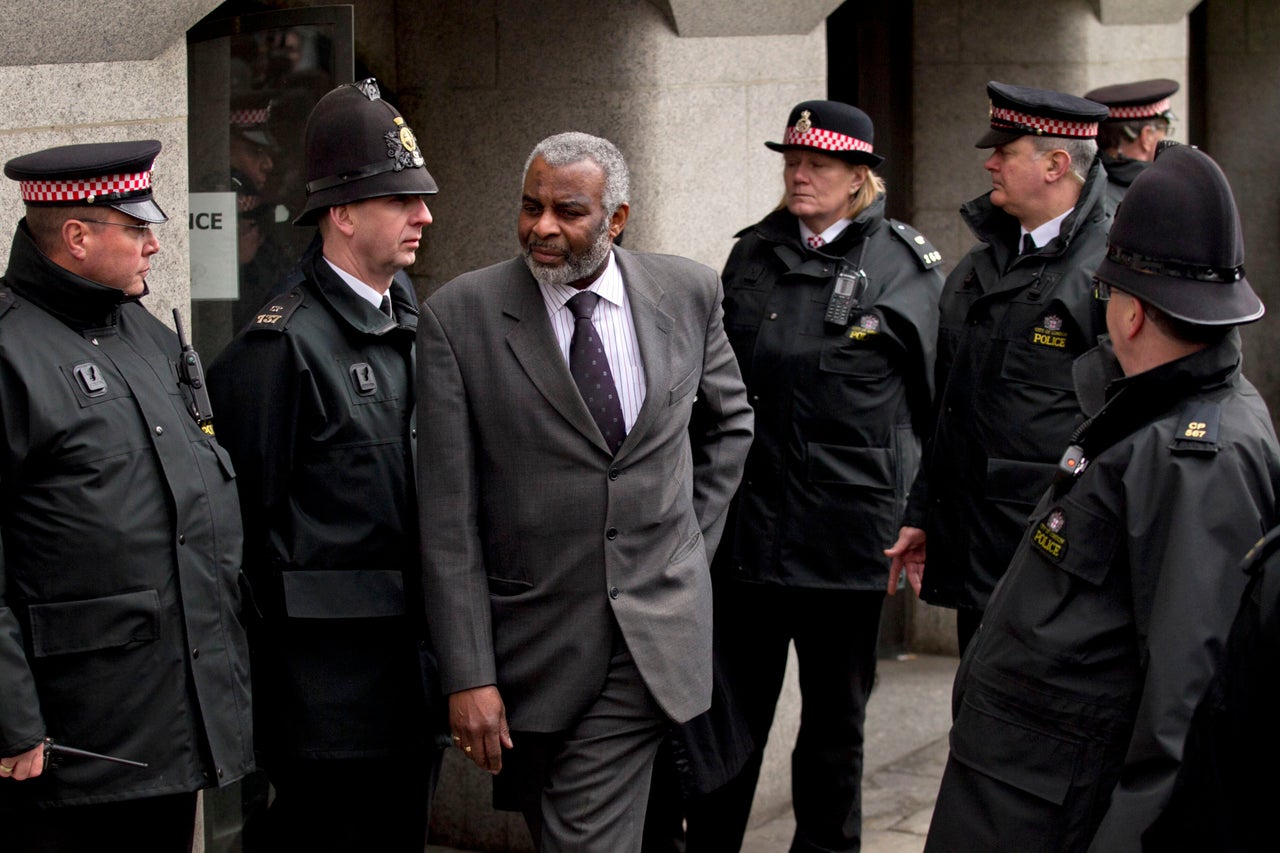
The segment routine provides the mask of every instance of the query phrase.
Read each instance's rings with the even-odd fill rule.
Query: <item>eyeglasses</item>
[[[1093,295],[1096,300],[1104,302],[1109,301],[1111,294],[1110,286],[1106,283],[1094,277],[1093,282]]]
[[[151,224],[141,224],[123,223],[103,220],[89,219],[81,219],[78,221],[100,224],[114,225],[120,227],[131,229],[141,236],[149,234],[151,230]]]

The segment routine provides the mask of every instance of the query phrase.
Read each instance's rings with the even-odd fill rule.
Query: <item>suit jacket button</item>
[[[609,593],[611,599],[616,599],[619,597],[620,593],[619,589],[615,586],[610,588]]]
[[[609,480],[614,480],[618,479],[619,473],[617,469],[610,469],[608,473]]]
[[[618,531],[614,528],[609,528],[606,532],[607,539],[612,540],[616,539],[618,535]]]

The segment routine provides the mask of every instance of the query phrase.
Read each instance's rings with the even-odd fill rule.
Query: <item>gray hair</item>
[[[1029,136],[1036,151],[1042,154],[1061,149],[1067,152],[1071,160],[1071,172],[1084,184],[1098,151],[1095,139],[1083,139]]]
[[[522,181],[535,159],[540,157],[551,167],[562,167],[586,160],[596,163],[603,170],[605,183],[601,201],[607,216],[611,216],[622,204],[629,203],[629,171],[625,160],[619,149],[609,140],[580,132],[567,132],[544,138],[533,150],[526,161]]]

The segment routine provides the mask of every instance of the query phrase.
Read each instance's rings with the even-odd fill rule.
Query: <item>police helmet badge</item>
[[[389,130],[384,135],[387,147],[387,156],[395,161],[394,168],[398,171],[408,168],[418,168],[425,164],[417,145],[416,138],[401,116],[396,116],[393,120],[399,131]]]
[[[795,125],[796,132],[802,134],[807,133],[812,127],[810,110],[803,110]]]

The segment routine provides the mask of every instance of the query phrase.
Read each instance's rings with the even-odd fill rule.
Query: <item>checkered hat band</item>
[[[73,202],[104,195],[135,192],[149,189],[151,185],[151,171],[132,174],[121,174],[85,179],[57,181],[47,180],[19,181],[20,191],[24,202]]]
[[[1110,107],[1108,118],[1112,120],[1122,120],[1148,118],[1161,115],[1169,111],[1172,105],[1169,97],[1154,103],[1142,105]]]
[[[993,105],[991,109],[992,127],[999,129],[1015,129],[1040,133],[1045,135],[1063,137],[1092,138],[1097,135],[1098,123],[1077,122],[1041,117]]]
[[[803,133],[792,126],[787,128],[784,138],[783,145],[796,145],[831,151],[855,151],[872,153],[873,148],[871,144],[853,137],[827,130],[812,127]]]
[[[229,113],[229,125],[238,127],[259,125],[264,123],[268,120],[270,111],[269,106],[264,108],[236,110]]]

